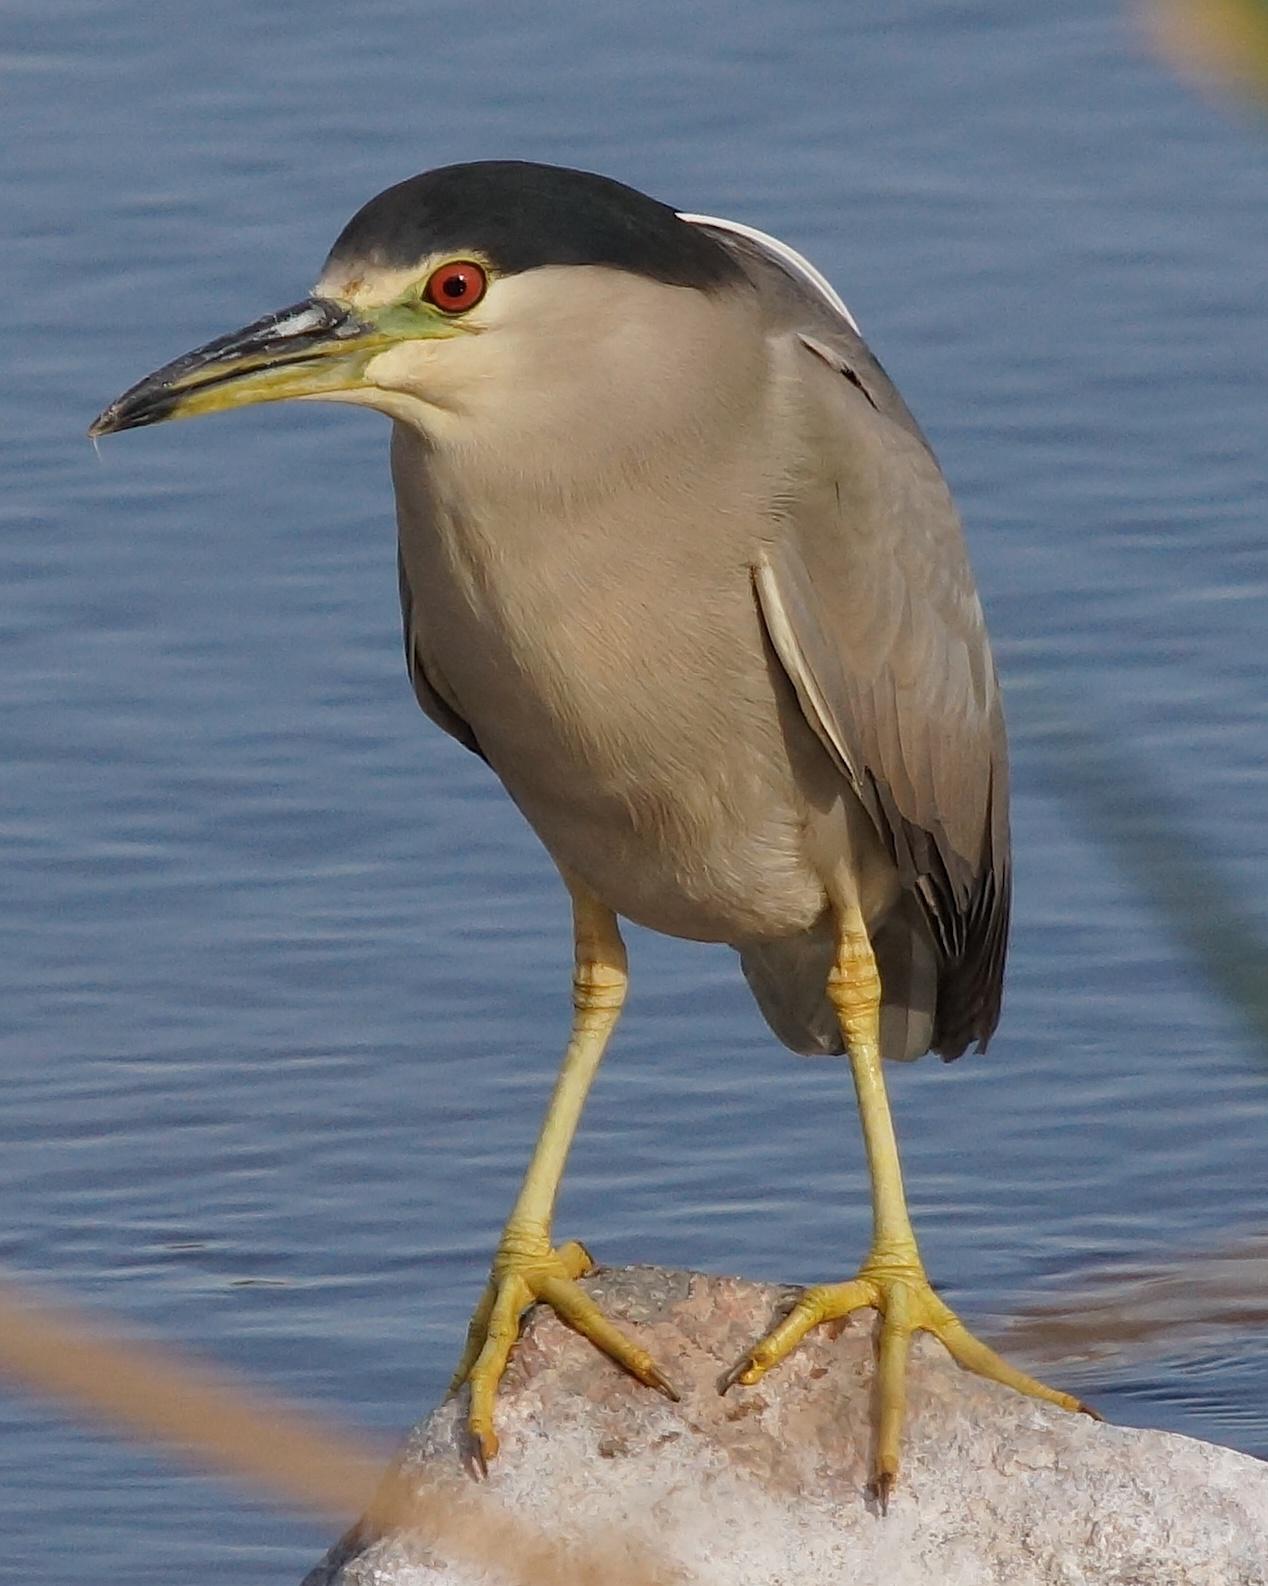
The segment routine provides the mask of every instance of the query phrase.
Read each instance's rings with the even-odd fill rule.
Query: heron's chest
[[[412,604],[418,649],[429,675],[474,731],[482,748],[510,786],[566,765],[577,792],[629,784],[650,793],[658,778],[675,776],[685,759],[744,731],[743,718],[761,712],[769,687],[748,568],[704,564],[689,569],[673,554],[659,560],[625,534],[590,524],[545,524],[534,533],[500,533],[497,526],[441,520],[421,533],[402,532],[402,560]]]
[[[781,917],[813,909],[796,851],[803,806],[792,774],[771,665],[752,588],[748,545],[738,524],[668,524],[625,516],[613,524],[577,519],[500,525],[468,518],[432,498],[423,514],[402,509],[402,554],[420,657],[435,688],[471,727],[485,755],[557,861],[582,875],[618,911],[674,934],[731,938],[752,929],[753,904],[770,914],[764,892],[787,890],[788,871],[796,871],[795,898],[774,908]]]
[[[647,753],[685,728],[701,729],[733,700],[760,693],[764,665],[750,570],[756,551],[755,513],[741,509],[737,489],[706,513],[692,506],[708,493],[703,489],[610,488],[567,502],[553,501],[516,480],[502,490],[472,488],[470,463],[447,470],[440,460],[417,456],[407,435],[397,437],[393,454],[401,550],[422,655],[488,752],[495,742],[551,748],[589,763]]]

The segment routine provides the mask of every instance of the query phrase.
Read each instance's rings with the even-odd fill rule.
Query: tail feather
[[[835,947],[831,915],[826,915],[812,929],[797,936],[744,946],[740,951],[742,969],[760,1009],[774,1033],[787,1047],[803,1055],[840,1055],[845,1051],[836,1016],[825,992]],[[905,898],[872,935],[882,989],[880,1028],[882,1057],[893,1060],[915,1059],[929,1050],[932,1041],[938,986],[937,954],[918,910]]]

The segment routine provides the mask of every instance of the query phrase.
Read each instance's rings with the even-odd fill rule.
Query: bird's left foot
[[[676,1401],[678,1395],[648,1353],[628,1340],[575,1281],[593,1270],[594,1262],[584,1246],[574,1241],[553,1248],[546,1232],[507,1227],[494,1258],[490,1279],[471,1319],[463,1356],[448,1389],[452,1395],[466,1382],[470,1390],[468,1425],[476,1462],[483,1471],[500,1447],[493,1423],[493,1404],[524,1314],[536,1301],[548,1305],[565,1323],[584,1336],[637,1379]]]
[[[1026,1394],[1100,1419],[1096,1412],[1069,1394],[1053,1389],[1009,1364],[973,1334],[933,1290],[917,1255],[888,1259],[873,1252],[854,1279],[838,1284],[815,1286],[804,1290],[787,1315],[747,1352],[721,1382],[722,1393],[736,1384],[752,1385],[789,1354],[813,1327],[870,1306],[882,1315],[877,1360],[879,1415],[871,1486],[884,1506],[898,1474],[900,1441],[905,1408],[907,1355],[912,1334],[925,1330],[938,1338],[961,1366]]]

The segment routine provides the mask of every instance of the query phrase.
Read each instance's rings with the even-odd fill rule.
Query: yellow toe
[[[899,1471],[901,1438],[906,1409],[907,1365],[911,1337],[922,1330],[938,1337],[959,1364],[979,1375],[1071,1411],[1097,1414],[1073,1396],[1052,1388],[1011,1365],[970,1332],[933,1289],[917,1260],[868,1259],[855,1279],[835,1285],[821,1285],[805,1290],[785,1317],[757,1342],[720,1382],[723,1393],[736,1383],[749,1386],[789,1355],[812,1328],[865,1307],[875,1308],[881,1317],[877,1349],[877,1429],[872,1465],[872,1486],[883,1506],[887,1503]]]
[[[860,1308],[878,1304],[874,1286],[858,1277],[845,1283],[815,1286],[804,1290],[790,1310],[722,1379],[721,1391],[725,1392],[737,1383],[747,1386],[753,1386],[772,1368],[788,1356],[811,1330],[825,1321],[845,1317]]]

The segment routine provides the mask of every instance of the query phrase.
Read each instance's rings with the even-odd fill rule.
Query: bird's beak
[[[330,298],[314,297],[260,319],[238,331],[212,341],[153,372],[124,392],[93,421],[88,434],[94,438],[179,418],[192,417],[243,406],[307,396],[336,396],[362,386],[365,368],[375,355],[402,339],[454,334],[453,322],[420,304],[357,311]]]

